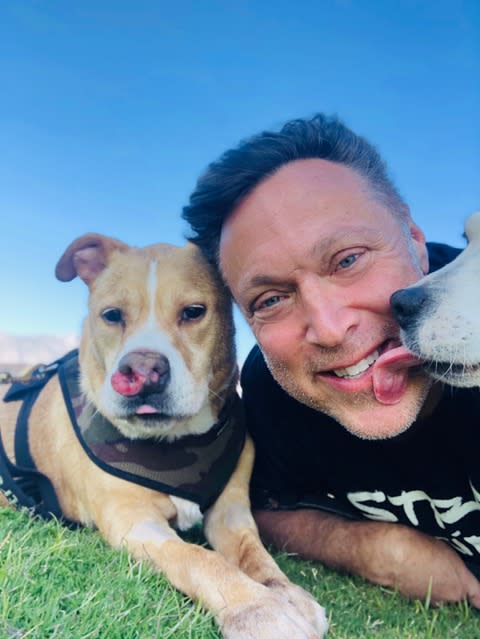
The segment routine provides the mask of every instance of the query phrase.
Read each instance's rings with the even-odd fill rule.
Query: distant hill
[[[50,335],[38,335],[22,336],[5,333],[0,332],[0,371],[8,371],[12,373],[17,373],[27,366],[39,363],[49,363],[78,345],[79,340],[79,336],[74,334],[62,336]]]

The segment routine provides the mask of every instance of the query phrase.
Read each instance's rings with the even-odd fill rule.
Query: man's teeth
[[[380,351],[376,350],[364,359],[360,361],[352,366],[344,368],[333,369],[333,373],[339,377],[346,378],[352,378],[357,376],[361,374],[367,370],[379,357],[379,352]]]

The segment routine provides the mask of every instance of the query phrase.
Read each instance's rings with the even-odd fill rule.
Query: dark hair
[[[235,148],[228,150],[216,161],[211,163],[199,179],[187,205],[183,210],[182,216],[191,226],[193,233],[189,239],[200,247],[206,258],[218,265],[218,248],[223,223],[238,203],[261,182],[285,164],[299,159],[318,158],[345,165],[356,171],[367,180],[374,194],[386,204],[392,211],[402,215],[405,210],[405,205],[387,173],[386,168],[377,151],[365,138],[356,135],[337,118],[318,114],[310,119],[297,119],[289,121],[277,132],[263,132],[243,141]]]

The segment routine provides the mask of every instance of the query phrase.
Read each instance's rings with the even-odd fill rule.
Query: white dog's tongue
[[[403,395],[407,384],[408,374],[408,368],[420,365],[422,362],[403,346],[399,346],[383,353],[373,365],[373,388],[377,401],[383,404],[390,405],[399,402]]]

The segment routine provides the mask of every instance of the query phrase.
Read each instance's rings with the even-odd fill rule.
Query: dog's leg
[[[260,540],[257,528],[251,513],[248,492],[248,486],[253,464],[254,450],[252,441],[248,438],[240,461],[226,488],[207,514],[205,520],[205,533],[211,545],[230,562],[253,579],[267,587],[290,603],[306,617],[322,637],[328,627],[324,610],[305,590],[291,583],[268,553]]]
[[[138,498],[125,501],[126,493],[122,491],[121,499],[110,498],[98,521],[100,530],[107,540],[115,547],[125,546],[132,555],[141,560],[149,560],[178,589],[193,599],[200,601],[204,607],[212,613],[221,628],[225,639],[320,639],[324,634],[318,631],[297,607],[267,587],[251,579],[219,553],[200,546],[188,543],[181,539],[161,515],[158,508],[145,507],[142,503],[143,492]]]

